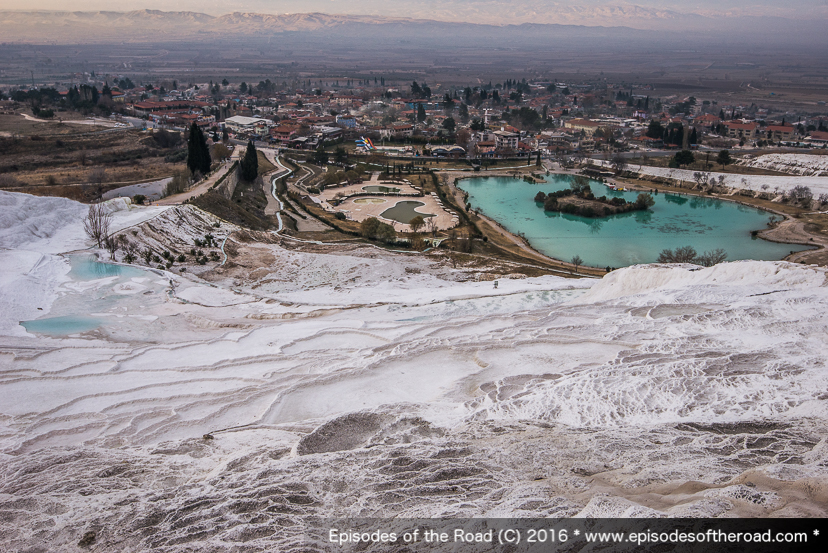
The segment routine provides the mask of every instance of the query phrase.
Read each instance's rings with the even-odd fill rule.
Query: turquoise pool
[[[130,331],[141,321],[131,316],[144,314],[146,304],[162,294],[166,287],[165,282],[152,273],[137,267],[118,265],[97,261],[94,256],[86,254],[68,255],[70,267],[68,276],[72,282],[68,284],[43,318],[19,322],[28,332],[51,336],[65,336],[100,329],[104,334],[116,331]],[[135,292],[124,292],[124,284],[130,285]],[[76,283],[87,283],[80,286]]]
[[[543,184],[532,184],[509,177],[474,178],[460,181],[460,188],[468,193],[471,206],[497,221],[512,233],[524,235],[535,249],[549,256],[567,261],[578,254],[586,265],[621,267],[641,263],[655,262],[662,249],[691,245],[699,252],[722,248],[727,252],[729,261],[745,259],[780,260],[791,252],[806,249],[799,245],[773,243],[750,236],[750,231],[765,229],[771,213],[736,203],[709,198],[661,193],[654,195],[656,203],[649,211],[627,213],[598,219],[544,211],[541,205],[532,200],[538,191],[551,192],[569,187],[571,176],[553,175]],[[616,192],[593,180],[590,187],[596,196],[615,196],[634,201],[639,191]]]
[[[54,336],[64,336],[72,334],[80,333],[96,329],[101,325],[101,320],[93,317],[67,315],[20,322],[27,332]]]
[[[71,269],[68,276],[74,280],[86,281],[112,277],[134,278],[147,276],[147,273],[143,270],[131,267],[100,262],[96,260],[94,256],[88,255],[74,255],[69,257]]]

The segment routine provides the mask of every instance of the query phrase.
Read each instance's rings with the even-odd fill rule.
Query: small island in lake
[[[628,202],[624,199],[619,197],[608,198],[605,196],[595,197],[590,188],[588,180],[578,175],[569,186],[571,188],[550,193],[538,192],[533,201],[542,203],[544,211],[552,211],[572,214],[587,217],[596,218],[634,211],[641,211],[649,209],[655,203],[653,197],[647,193],[641,193],[635,202]]]

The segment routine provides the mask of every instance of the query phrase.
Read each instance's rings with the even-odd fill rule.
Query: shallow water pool
[[[70,267],[69,280],[58,289],[60,294],[43,318],[19,322],[28,332],[52,336],[65,336],[100,329],[104,334],[127,331],[141,324],[148,324],[145,310],[149,303],[162,301],[167,282],[156,274],[138,267],[118,265],[97,261],[94,256],[86,254],[68,255]]]
[[[101,325],[101,320],[93,317],[72,315],[66,315],[21,322],[21,325],[29,332],[54,336],[63,336],[80,333],[96,329]]]
[[[384,211],[380,216],[405,224],[409,224],[411,220],[417,216],[421,216],[424,218],[434,217],[434,214],[423,213],[416,211],[416,208],[426,205],[422,202],[416,201],[401,201],[394,206]]]
[[[71,269],[68,275],[71,279],[83,281],[95,280],[103,278],[116,277],[135,278],[147,276],[147,272],[140,269],[97,261],[94,256],[84,255],[74,255],[69,258]]]
[[[386,203],[387,200],[379,198],[361,198],[353,200],[355,204],[379,204]]]

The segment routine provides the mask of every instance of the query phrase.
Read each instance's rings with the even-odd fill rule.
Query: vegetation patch
[[[628,202],[624,199],[619,197],[608,198],[605,196],[595,197],[591,190],[587,179],[580,176],[573,178],[570,188],[550,193],[538,192],[534,199],[535,203],[542,204],[544,211],[567,213],[585,217],[598,218],[634,211],[644,211],[653,206],[655,202],[650,194],[645,193],[639,194],[636,202]]]
[[[267,200],[262,189],[261,179],[257,179],[251,183],[242,181],[237,185],[232,198],[228,200],[223,195],[213,191],[209,191],[189,201],[194,205],[227,221],[252,230],[269,230],[277,227],[275,219],[265,215],[264,211],[267,204]]]

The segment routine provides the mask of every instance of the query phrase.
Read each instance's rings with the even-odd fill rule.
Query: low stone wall
[[[240,169],[238,163],[235,163],[225,177],[218,183],[214,186],[213,190],[223,196],[228,200],[232,199],[236,187],[240,179]]]

